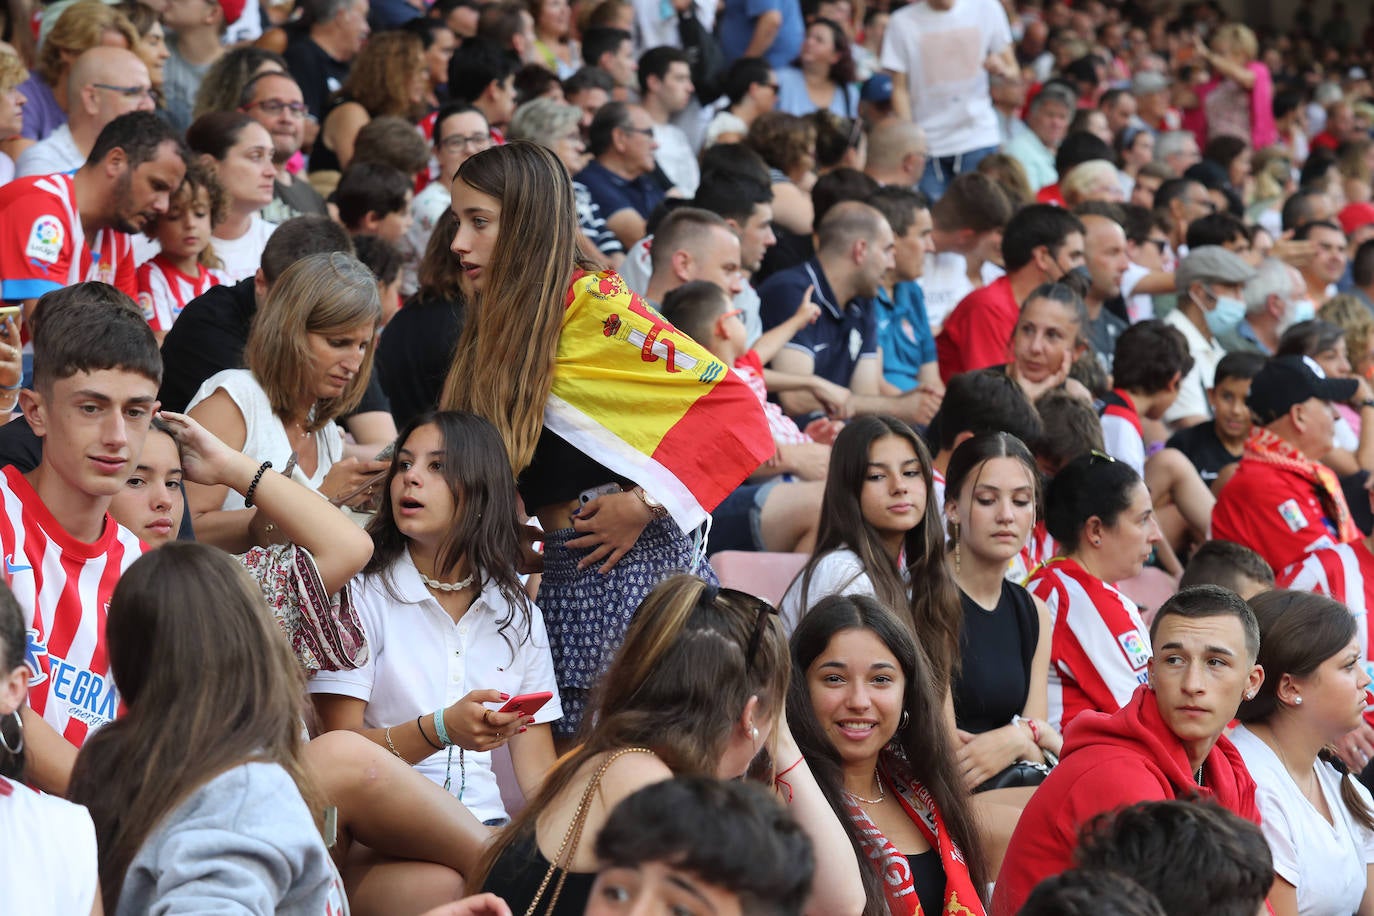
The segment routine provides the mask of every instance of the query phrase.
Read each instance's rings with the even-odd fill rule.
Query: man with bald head
[[[135,53],[123,48],[96,46],[82,53],[74,63],[68,81],[68,122],[43,140],[29,147],[21,153],[16,163],[16,173],[19,177],[69,172],[84,165],[101,130],[118,116],[135,110],[152,111],[154,107],[151,82],[146,65]]]
[[[659,303],[667,293],[691,281],[703,280],[712,282],[733,297],[738,295],[744,284],[744,275],[741,269],[741,248],[739,238],[722,217],[709,211],[692,207],[679,207],[670,212],[660,223],[654,236],[651,251],[652,273],[648,283],[647,298],[654,303]]]
[[[939,401],[920,388],[895,396],[881,395],[882,367],[876,328],[876,296],[888,273],[895,269],[895,239],[888,221],[877,209],[855,200],[836,204],[818,224],[816,253],[809,261],[770,276],[759,288],[763,326],[768,331],[792,317],[807,294],[820,309],[819,318],[796,334],[771,362],[773,370],[795,376],[817,376],[851,391],[847,413],[880,413],[894,415],[919,426],[929,422]],[[784,411],[797,418],[820,413],[824,408],[809,390],[799,389],[779,393]]]
[[[877,127],[870,133],[865,173],[880,184],[912,189],[916,187],[924,171],[928,147],[924,131],[917,125],[909,121],[892,120]]]
[[[1084,298],[1089,321],[1082,331],[1105,370],[1110,374],[1117,340],[1129,325],[1126,321],[1106,308],[1106,303],[1121,296],[1122,279],[1130,263],[1124,229],[1116,218],[1100,213],[1082,213],[1080,218],[1084,228],[1084,257],[1090,280],[1089,290]]]

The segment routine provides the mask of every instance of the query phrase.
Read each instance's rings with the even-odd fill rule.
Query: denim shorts
[[[763,508],[772,489],[780,483],[780,479],[775,478],[762,484],[745,484],[735,489],[712,513],[712,525],[708,542],[708,555],[727,550],[760,551],[765,550],[761,518]]]

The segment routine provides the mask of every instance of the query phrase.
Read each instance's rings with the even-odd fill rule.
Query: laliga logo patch
[[[1133,669],[1138,670],[1146,667],[1150,658],[1150,651],[1138,632],[1132,631],[1118,636],[1118,641]]]
[[[1298,532],[1307,526],[1307,521],[1296,499],[1289,499],[1278,506],[1278,512],[1292,532]]]
[[[25,251],[25,257],[55,264],[59,257],[65,237],[65,228],[55,216],[43,215],[36,219],[31,229]]]

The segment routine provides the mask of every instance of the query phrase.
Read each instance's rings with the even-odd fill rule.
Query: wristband
[[[254,505],[254,494],[265,472],[273,466],[271,460],[262,462],[245,493],[244,498],[244,508],[252,508]]]
[[[0,390],[7,391],[18,391],[22,389],[22,383],[18,383],[12,386],[0,386]]]
[[[1025,725],[1030,732],[1034,744],[1038,747],[1040,746],[1040,736],[1038,727],[1034,720],[1030,718],[1026,718],[1019,715],[1014,715],[1012,721],[1012,725]]]
[[[422,721],[423,715],[417,716],[416,723],[420,733],[427,743],[437,751],[443,749],[442,745],[435,744],[435,742],[429,738],[428,734],[423,730]]]
[[[444,709],[434,711],[433,718],[436,735],[441,743],[444,747],[451,747],[454,743],[450,738],[446,730],[444,722]]]

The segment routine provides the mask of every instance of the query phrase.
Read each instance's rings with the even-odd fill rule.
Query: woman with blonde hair
[[[1258,57],[1258,44],[1254,32],[1244,25],[1232,22],[1218,27],[1212,35],[1210,48],[1199,38],[1195,40],[1198,55],[1214,73],[1212,82],[1196,90],[1205,113],[1209,141],[1220,136],[1234,136],[1248,142],[1251,149],[1262,149],[1276,142],[1278,137],[1272,111],[1273,85],[1269,69]]]
[[[67,121],[68,78],[72,64],[84,51],[99,45],[136,49],[139,45],[139,35],[127,18],[116,9],[96,0],[82,0],[64,9],[41,45],[36,66],[28,79],[19,85],[19,89],[29,103],[24,107],[22,136],[6,141],[0,148],[13,159],[32,143],[43,139]]]
[[[19,136],[23,126],[23,112],[27,99],[19,88],[28,75],[16,54],[0,50],[0,150],[5,149],[4,143]],[[0,151],[0,185],[7,183],[15,176],[15,163],[6,152]]]
[[[461,259],[472,300],[439,407],[483,416],[502,434],[525,507],[538,518],[544,532],[544,570],[538,602],[544,612],[565,715],[554,730],[565,743],[575,733],[593,686],[623,639],[631,611],[655,584],[672,571],[688,570],[713,578],[702,547],[692,535],[725,496],[775,451],[758,399],[705,349],[664,322],[614,272],[597,272],[582,258],[572,184],[556,154],[539,144],[517,141],[475,154],[463,163],[453,184],[452,209],[458,219],[451,251]]]
[[[372,118],[392,115],[415,123],[425,111],[425,100],[428,90],[428,69],[421,40],[412,33],[391,30],[372,37],[354,61],[347,80],[335,96],[321,122],[320,135],[311,152],[310,169],[312,173],[342,171],[349,165],[358,133]]]
[[[346,494],[369,476],[387,468],[386,462],[362,462],[343,458],[343,436],[333,421],[358,406],[371,370],[373,344],[381,313],[378,286],[369,270],[349,254],[315,254],[294,263],[281,275],[255,316],[244,355],[247,368],[222,370],[205,381],[186,411],[223,442],[279,470],[293,468],[296,479],[332,498]],[[187,486],[187,501],[194,515],[199,539],[233,552],[242,552],[254,543],[249,531],[251,499],[223,487]]]
[[[1089,201],[1121,203],[1124,198],[1117,168],[1109,160],[1099,159],[1081,163],[1070,170],[1059,183],[1065,207],[1070,209]]]
[[[1374,374],[1374,318],[1360,300],[1351,294],[1340,294],[1331,298],[1318,309],[1317,317],[1344,330],[1348,362],[1354,375],[1368,379]]]

